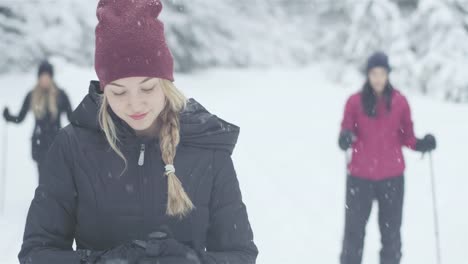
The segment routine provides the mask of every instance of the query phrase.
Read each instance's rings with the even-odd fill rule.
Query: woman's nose
[[[144,110],[145,102],[144,96],[143,96],[139,94],[131,94],[129,98],[129,100],[128,105],[133,113],[140,113]]]

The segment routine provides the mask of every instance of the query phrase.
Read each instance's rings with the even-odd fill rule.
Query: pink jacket
[[[346,104],[344,116],[342,123],[342,130],[350,130],[355,134],[356,140],[352,146],[352,159],[348,168],[351,175],[362,178],[373,180],[381,180],[403,175],[405,168],[405,163],[402,151],[402,145],[414,149],[416,144],[417,140],[414,134],[409,104],[404,96],[399,91],[394,90],[392,96],[391,112],[388,112],[385,101],[381,98],[377,104],[377,113],[376,117],[368,117],[365,113],[361,101],[361,93],[354,94],[348,100]]]

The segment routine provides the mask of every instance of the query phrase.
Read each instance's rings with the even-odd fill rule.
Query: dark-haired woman
[[[361,92],[351,96],[347,101],[339,139],[339,145],[342,150],[352,149],[352,158],[348,166],[348,173],[346,193],[346,205],[344,238],[341,256],[341,264],[356,264],[361,263],[363,252],[366,225],[371,211],[373,201],[377,200],[379,208],[378,216],[382,247],[380,254],[380,264],[399,264],[402,255],[400,229],[402,222],[402,212],[404,192],[404,176],[405,164],[402,152],[402,146],[421,152],[430,152],[436,148],[436,139],[430,134],[421,139],[417,139],[414,134],[409,104],[404,96],[398,90],[394,89],[389,79],[390,67],[388,56],[381,52],[377,52],[368,59],[367,68],[367,79]]]

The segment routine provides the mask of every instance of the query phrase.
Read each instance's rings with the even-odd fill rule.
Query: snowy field
[[[330,70],[325,64],[297,69],[214,70],[187,75],[176,75],[176,83],[188,96],[196,98],[212,112],[227,120],[240,125],[241,135],[234,157],[244,197],[260,251],[258,264],[303,264],[312,263],[329,264],[338,263],[344,223],[345,166],[343,153],[337,148],[337,137],[345,99],[361,85],[360,76],[352,72],[339,83],[330,82],[324,74]],[[468,262],[468,105],[450,104],[407,93],[412,109],[416,134],[421,137],[427,132],[435,133],[440,145],[434,154],[443,264],[460,264]],[[18,263],[16,256],[20,248],[26,215],[37,181],[36,168],[30,153],[30,138],[34,122],[31,112],[22,126],[8,125],[8,145],[0,145],[2,151],[8,147],[6,187],[6,209],[0,220],[0,264]],[[429,167],[429,159],[410,151],[405,151],[407,162],[403,236],[403,264],[435,264],[435,254]],[[87,92],[89,80],[95,78],[93,69],[80,69],[60,61],[56,63],[57,83],[67,91],[75,107]],[[17,113],[25,95],[35,82],[36,73],[24,75],[14,74],[0,77],[1,96],[0,106],[8,105],[13,113]],[[378,264],[379,238],[375,206],[368,227],[363,264]],[[0,122],[0,139],[4,138],[4,123]]]

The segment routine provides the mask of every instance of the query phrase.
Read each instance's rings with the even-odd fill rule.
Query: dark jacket
[[[63,90],[59,89],[58,98],[57,97],[58,118],[53,119],[51,113],[47,112],[43,119],[36,119],[32,137],[32,158],[36,161],[41,161],[61,127],[61,122],[60,117],[62,113],[67,114],[68,119],[71,119],[72,110],[70,102],[67,96]],[[6,116],[7,121],[19,124],[24,120],[28,112],[31,108],[31,104],[32,92],[29,92],[24,100],[22,107],[18,116],[10,115]]]
[[[128,169],[122,174],[125,162],[111,150],[97,121],[99,105],[99,82],[92,82],[89,93],[72,115],[72,123],[61,131],[51,147],[46,161],[47,173],[43,182],[37,189],[28,214],[23,243],[19,258],[22,263],[46,264],[79,263],[79,258],[72,248],[74,238],[78,249],[105,250],[135,239],[145,239],[148,234],[164,225],[168,226],[177,240],[202,253],[205,263],[255,263],[257,252],[248,218],[231,157],[240,129],[212,115],[193,99],[189,101],[186,109],[181,115],[181,142],[178,147],[175,162],[176,173],[196,208],[184,219],[172,218],[165,215],[167,198],[167,179],[164,175],[164,166],[157,140],[137,137],[126,123],[114,116],[120,140],[120,147],[128,161]],[[138,166],[138,160],[141,151],[144,151],[144,165]]]

